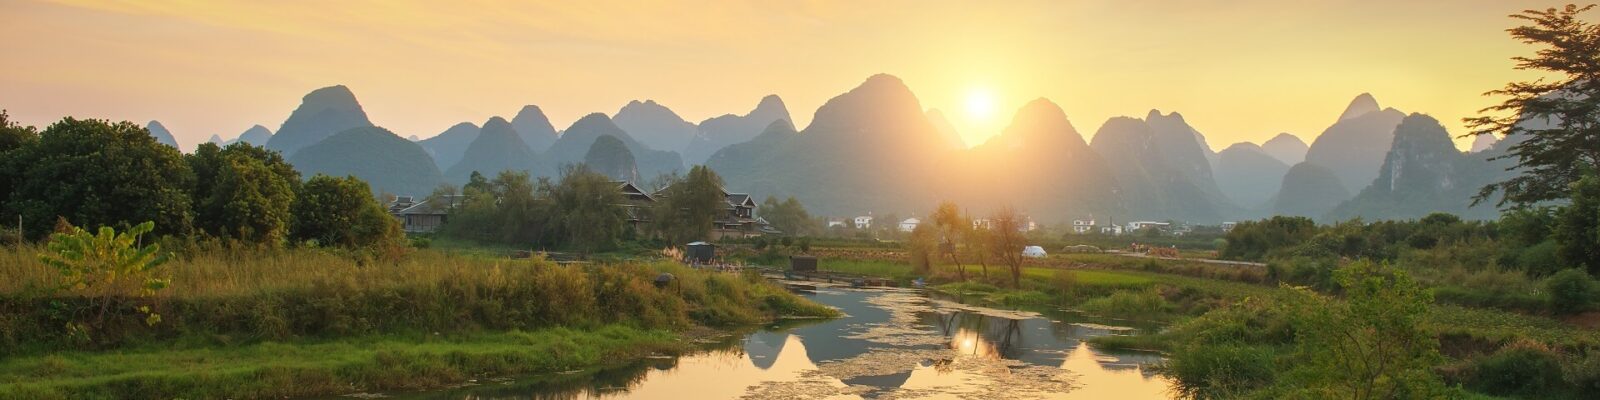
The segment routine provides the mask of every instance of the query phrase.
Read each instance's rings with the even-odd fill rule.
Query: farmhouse
[[[402,223],[403,230],[408,233],[429,233],[435,231],[447,221],[448,211],[460,204],[464,197],[460,195],[446,195],[418,202],[411,196],[398,196],[388,207],[389,212]]]
[[[903,232],[910,232],[916,229],[916,228],[921,222],[918,218],[912,217],[914,218],[908,218],[900,222],[898,226],[898,229]]]
[[[872,225],[873,218],[870,214],[865,216],[858,216],[854,218],[854,227],[859,230],[869,229]]]
[[[1076,234],[1086,234],[1095,232],[1097,223],[1097,221],[1091,217],[1087,219],[1075,219],[1072,223],[1072,231]]]

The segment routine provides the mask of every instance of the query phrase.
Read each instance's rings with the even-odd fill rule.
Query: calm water
[[[972,307],[912,292],[819,288],[802,292],[813,300],[839,308],[849,316],[836,320],[790,323],[708,344],[705,351],[674,358],[652,359],[632,366],[589,374],[558,374],[486,381],[462,388],[424,393],[388,394],[391,399],[749,399],[969,398],[1115,399],[1120,400],[1167,399],[1168,380],[1150,372],[1144,366],[1161,360],[1156,354],[1136,352],[1103,352],[1089,348],[1081,339],[1110,334],[1123,334],[1154,327],[1129,327],[1064,312],[1023,313]]]

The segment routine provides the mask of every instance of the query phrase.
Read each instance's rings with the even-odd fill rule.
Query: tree
[[[88,300],[86,307],[76,311],[92,313],[92,317],[74,315],[66,325],[70,337],[88,339],[92,331],[102,327],[108,314],[120,309],[122,305],[154,294],[168,285],[168,280],[157,277],[155,269],[169,259],[169,255],[161,253],[159,244],[139,245],[141,236],[154,230],[153,222],[143,222],[120,234],[110,227],[101,227],[96,234],[68,225],[65,231],[52,234],[45,253],[38,255],[41,262],[56,269],[63,278],[63,289]],[[152,325],[160,321],[160,316],[143,304],[135,308],[145,316],[145,323]]]
[[[1004,206],[995,212],[990,218],[993,226],[988,235],[991,252],[1000,259],[1007,268],[1010,274],[1013,288],[1020,288],[1020,279],[1023,269],[1022,252],[1027,240],[1024,235],[1026,219],[1010,206]]]
[[[298,241],[315,241],[320,244],[350,248],[368,248],[382,250],[398,246],[404,237],[399,224],[373,196],[370,188],[364,181],[352,176],[340,178],[318,174],[305,183],[292,209],[293,227],[292,238]]]
[[[938,228],[940,236],[939,243],[941,253],[946,254],[957,267],[959,280],[965,280],[964,267],[960,261],[957,249],[958,241],[968,236],[967,234],[972,228],[970,220],[962,214],[956,203],[945,201],[939,204],[929,219]]]
[[[606,175],[591,170],[581,164],[574,167],[567,167],[563,172],[560,182],[552,189],[558,224],[563,235],[570,246],[585,254],[614,247],[626,227],[627,217],[624,209],[620,206],[624,200],[618,186]]]
[[[914,271],[920,274],[925,274],[931,271],[938,256],[938,242],[936,229],[933,224],[917,224],[909,235],[907,245],[910,255],[910,261]]]
[[[9,188],[14,187],[14,183],[22,177],[13,173],[21,169],[22,165],[10,165],[8,155],[19,149],[30,146],[38,142],[39,136],[37,130],[33,127],[20,125],[10,120],[8,115],[4,110],[0,110],[0,216],[10,216],[4,207],[8,200],[10,192]],[[15,221],[15,218],[8,218],[7,221]]]
[[[1525,43],[1542,47],[1531,57],[1515,56],[1516,69],[1545,72],[1560,77],[1549,81],[1542,79],[1510,83],[1504,88],[1486,92],[1486,96],[1505,96],[1503,103],[1482,109],[1479,116],[1464,119],[1471,131],[1467,135],[1503,134],[1512,144],[1507,154],[1496,157],[1518,160],[1518,175],[1507,180],[1485,186],[1474,199],[1479,203],[1498,192],[1505,194],[1500,203],[1528,204],[1561,198],[1567,194],[1569,185],[1579,179],[1584,172],[1600,169],[1600,26],[1582,20],[1579,16],[1595,7],[1570,5],[1561,9],[1529,10],[1509,16],[1529,24],[1507,30],[1513,37]]]
[[[1432,300],[1430,293],[1413,281],[1404,271],[1362,260],[1336,270],[1335,276],[1346,297],[1343,301],[1322,296],[1304,288],[1296,288],[1286,303],[1295,333],[1296,352],[1287,379],[1279,380],[1279,385],[1294,393],[1283,397],[1302,398],[1384,399],[1403,398],[1436,398],[1447,390],[1432,369],[1442,362],[1437,339],[1420,325]]]
[[[681,180],[666,187],[655,206],[654,219],[655,230],[670,243],[682,243],[691,241],[708,239],[715,220],[721,213],[726,212],[727,201],[722,190],[722,180],[715,172],[702,165],[697,165]]]
[[[1546,280],[1544,289],[1548,296],[1551,310],[1561,314],[1571,314],[1586,310],[1595,301],[1596,284],[1589,274],[1577,269],[1569,269],[1558,272]]]
[[[276,152],[241,142],[223,148],[211,143],[201,144],[193,154],[184,157],[197,179],[193,192],[196,227],[207,233],[258,244],[277,245],[287,238],[291,218],[290,209],[300,182],[300,175]]]
[[[759,215],[785,234],[792,236],[803,236],[811,234],[815,229],[815,223],[807,210],[792,196],[781,202],[769,195],[758,208]]]
[[[156,234],[186,234],[192,229],[191,190],[194,184],[194,175],[177,150],[157,142],[146,129],[128,122],[113,123],[101,120],[80,120],[68,117],[48,127],[34,144],[8,152],[6,168],[15,178],[4,208],[12,215],[20,214],[24,220],[24,228],[30,236],[39,237],[50,231],[60,217],[74,224],[90,226],[129,227],[148,220],[155,224]]]
[[[1592,275],[1600,275],[1600,176],[1591,174],[1574,183],[1570,193],[1571,203],[1560,208],[1557,214],[1557,220],[1553,238],[1557,246],[1557,252],[1561,260],[1571,266],[1584,268]]]
[[[487,178],[477,171],[472,171],[469,178],[469,182],[462,188],[463,193],[472,190],[489,191],[493,188],[491,188]]]
[[[1241,222],[1225,236],[1226,244],[1219,252],[1219,258],[1234,260],[1263,260],[1271,251],[1301,244],[1310,240],[1317,232],[1316,223],[1309,218],[1296,216],[1275,216],[1266,220]]]

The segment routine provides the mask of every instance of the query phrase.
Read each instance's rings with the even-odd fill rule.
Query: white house
[[[1127,225],[1126,231],[1131,232],[1136,232],[1142,229],[1152,227],[1158,229],[1167,229],[1171,224],[1166,222],[1148,221],[1136,221],[1134,222],[1129,222]]]
[[[865,216],[858,216],[854,218],[854,225],[856,229],[869,229],[872,225],[873,217],[869,215]]]
[[[914,230],[919,225],[921,221],[917,218],[908,218],[904,220],[899,223],[898,229],[903,232],[910,232]]]
[[[1100,233],[1107,235],[1122,235],[1124,232],[1124,227],[1120,225],[1109,225],[1100,227]]]
[[[1237,226],[1237,222],[1231,221],[1223,222],[1221,226],[1221,230],[1225,233],[1230,232]]]
[[[1085,234],[1094,232],[1097,224],[1096,220],[1092,219],[1077,219],[1073,220],[1072,227],[1074,234]]]
[[[846,226],[845,220],[837,218],[829,218],[827,225],[828,228],[833,228],[837,227],[841,228]]]
[[[973,229],[993,229],[993,221],[989,219],[985,218],[976,218],[971,220]]]

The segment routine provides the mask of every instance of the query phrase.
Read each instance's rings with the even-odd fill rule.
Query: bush
[[[1274,352],[1269,348],[1235,344],[1188,345],[1171,354],[1165,367],[1166,373],[1174,378],[1174,389],[1181,398],[1207,399],[1234,398],[1246,392],[1260,388],[1275,380]]]
[[[1118,291],[1109,296],[1089,300],[1081,304],[1080,308],[1088,312],[1106,315],[1125,316],[1146,316],[1153,314],[1165,312],[1169,305],[1163,297],[1153,288],[1139,291]]]
[[[1559,358],[1547,348],[1534,343],[1520,342],[1501,349],[1495,353],[1477,362],[1471,380],[1467,383],[1470,388],[1485,393],[1500,396],[1513,396],[1529,398],[1549,398],[1566,391],[1567,384],[1562,379],[1563,374]]]
[[[1580,312],[1588,309],[1594,300],[1595,292],[1595,285],[1593,279],[1581,269],[1568,269],[1557,273],[1545,281],[1545,289],[1548,294],[1551,310],[1557,313],[1566,314]]]

